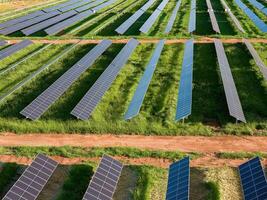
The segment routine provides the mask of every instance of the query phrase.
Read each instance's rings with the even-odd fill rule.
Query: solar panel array
[[[245,14],[249,17],[258,28],[260,30],[265,33],[266,31],[267,33],[267,24],[262,20],[251,10],[240,0],[235,0],[236,4],[240,7],[239,8],[243,10]]]
[[[267,181],[265,176],[264,171],[261,165],[260,159],[257,157],[243,164],[238,167],[243,191],[244,199],[247,200],[266,200],[267,198]]]
[[[188,28],[188,32],[191,33],[195,31],[196,29],[196,0],[191,0],[191,6],[190,15]]]
[[[35,200],[43,189],[54,172],[58,164],[57,162],[41,154],[38,154],[37,156],[29,167],[25,170],[21,176],[11,188],[4,197],[3,200]]]
[[[169,1],[170,0],[163,0],[160,4],[152,14],[141,27],[139,30],[143,33],[148,33],[148,32],[158,18],[160,14],[165,7]]]
[[[221,0],[221,2],[226,11],[236,26],[242,33],[245,33],[245,31],[241,25],[239,21],[231,11],[230,9],[224,0]]]
[[[123,48],[111,63],[105,70],[81,100],[75,107],[71,112],[71,114],[78,118],[78,119],[87,120],[97,105],[100,101],[102,97],[109,88],[117,76],[122,67],[123,67],[134,50],[138,44],[139,43],[136,39],[131,39]]]
[[[54,10],[56,10],[62,8],[66,6],[68,6],[75,3],[79,1],[80,0],[70,0],[72,1],[68,1],[63,3],[58,4],[54,6],[43,9],[44,12],[50,12]]]
[[[0,23],[0,29],[3,28],[5,28],[19,23],[33,18],[44,14],[44,12],[42,11],[38,11],[31,13],[24,16],[20,17],[10,20],[6,21],[2,23]]]
[[[251,4],[261,11],[263,14],[267,15],[267,7],[266,7],[262,4],[256,0],[248,0]]]
[[[58,11],[52,11],[52,12],[44,14],[40,16],[34,18],[17,24],[3,29],[0,29],[0,34],[7,35],[15,32],[30,26],[37,23],[45,20],[60,14],[60,12]]]
[[[210,1],[211,0],[206,0],[207,5],[208,7],[208,11],[211,21],[212,27],[215,32],[220,33],[219,25],[218,24],[215,16],[214,11],[212,7],[212,5]]]
[[[190,174],[190,170],[189,161],[190,163],[189,157],[186,157],[186,158],[171,164],[169,168],[168,184],[167,187],[166,200],[188,200],[189,198],[189,194]]]
[[[148,88],[157,64],[163,48],[165,40],[161,40],[157,45],[157,46],[147,66],[143,76],[142,77],[137,88],[133,97],[126,113],[124,117],[125,120],[130,119],[137,115],[138,115],[139,112],[146,93]]]
[[[64,92],[76,81],[83,72],[87,70],[104,51],[110,46],[112,42],[109,40],[104,40],[96,46],[88,53],[78,62],[66,72],[58,79],[48,88],[26,107],[20,112],[23,115],[27,118],[34,120],[38,119]]]
[[[13,54],[26,47],[33,43],[32,41],[28,40],[23,40],[22,42],[12,45],[0,51],[0,60],[1,60]]]
[[[104,155],[102,158],[100,163],[90,182],[90,183],[83,198],[83,200],[112,200],[112,198],[114,194],[121,174],[123,167],[123,165],[118,161],[108,156]]]
[[[242,108],[239,98],[234,81],[232,75],[230,67],[226,56],[222,42],[218,39],[214,39],[216,50],[216,51],[218,59],[220,70],[221,75],[225,93],[229,111],[231,116],[232,116],[238,120],[243,122],[247,122],[246,121]]]
[[[168,34],[171,30],[172,28],[177,15],[177,13],[179,9],[181,4],[181,0],[177,1],[176,5],[169,20],[164,32],[166,34]]]
[[[193,85],[192,87],[193,75],[193,63],[194,45],[194,41],[193,39],[186,41],[184,55],[181,74],[180,81],[178,96],[177,107],[175,119],[177,121],[185,118],[191,114],[192,104],[192,93]]]
[[[252,44],[246,39],[243,39],[243,41],[247,47],[255,61],[259,68],[265,79],[266,81],[267,79],[267,67],[262,60],[255,49],[254,48]]]
[[[62,8],[58,9],[59,11],[64,12],[77,8],[82,6],[86,4],[91,2],[93,0],[84,0],[80,1],[74,4],[67,6],[66,6]]]
[[[3,40],[0,40],[0,46],[3,46],[7,44],[7,42]]]
[[[152,6],[155,1],[156,0],[149,0],[147,3],[138,10],[130,17],[115,30],[116,32],[120,34],[124,34],[137,20],[139,18],[146,12],[148,8]]]
[[[68,18],[77,14],[77,12],[73,10],[67,12],[57,16],[49,19],[37,24],[31,26],[25,29],[21,30],[23,34],[27,35],[27,36],[37,32],[44,29],[45,28],[57,23]]]
[[[104,2],[106,0],[97,0],[93,2],[92,2],[81,7],[74,9],[78,12],[82,12],[89,9],[90,8],[91,8],[99,4]]]

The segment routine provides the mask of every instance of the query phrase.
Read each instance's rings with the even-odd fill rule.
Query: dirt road
[[[90,134],[86,135],[72,134],[31,134],[19,135],[11,133],[0,134],[0,146],[64,146],[68,145],[71,146],[94,147],[134,147],[144,149],[153,149],[174,151],[175,150],[185,152],[198,152],[202,153],[225,152],[240,152],[244,151],[249,152],[267,152],[267,137],[259,137],[251,136],[247,137],[227,136],[216,136],[212,137],[196,136],[147,136],[125,135],[94,135]]]

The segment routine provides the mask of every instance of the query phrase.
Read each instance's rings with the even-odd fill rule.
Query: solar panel
[[[243,39],[243,41],[247,47],[255,61],[259,68],[265,79],[266,81],[267,79],[267,67],[262,60],[255,49],[254,49],[253,45],[248,41],[249,40]]]
[[[265,6],[257,1],[255,0],[248,0],[250,3],[258,9],[261,10],[265,8]]]
[[[241,121],[245,123],[246,121],[242,108],[239,98],[231,71],[226,55],[224,49],[222,42],[218,39],[214,39],[216,50],[216,51],[218,59],[223,85],[226,97],[228,107],[230,114],[230,116],[232,116],[238,120]]]
[[[45,28],[57,23],[74,15],[78,13],[77,12],[73,10],[70,11],[57,16],[44,21],[40,23],[34,25],[22,30],[23,33],[28,36]]]
[[[95,108],[102,98],[102,97],[109,88],[117,76],[122,67],[123,67],[134,50],[138,44],[139,43],[136,39],[131,39],[123,48],[111,63],[101,75],[81,100],[75,107],[71,112],[71,114],[78,118],[78,119],[87,120]]]
[[[59,10],[62,12],[65,12],[79,7],[91,2],[93,0],[83,0],[81,1],[80,1],[74,4],[67,6],[66,6],[62,8],[58,9]]]
[[[247,200],[266,200],[267,198],[267,182],[259,157],[257,157],[243,164],[238,167],[243,191],[244,199]]]
[[[66,72],[49,87],[42,93],[33,101],[26,107],[20,112],[23,116],[32,120],[35,120],[39,118],[57,99],[76,81],[82,73],[92,66],[92,65],[99,56],[110,46],[112,42],[109,40],[104,40],[96,46],[79,61]]]
[[[170,32],[172,28],[177,15],[177,13],[179,9],[181,4],[181,0],[180,0],[178,1],[177,1],[176,5],[169,20],[164,32],[166,34]]]
[[[102,158],[100,163],[90,182],[85,194],[83,198],[83,200],[112,200],[122,171],[123,167],[122,163],[108,156],[104,155]]]
[[[61,3],[57,5],[43,9],[44,12],[50,12],[54,10],[56,10],[62,8],[66,6],[68,6],[77,2],[81,0],[70,0],[72,1],[68,1],[64,3]]]
[[[241,32],[245,33],[245,31],[241,25],[239,21],[231,11],[230,9],[224,0],[221,0],[221,2],[226,11],[236,26]]]
[[[0,46],[3,46],[7,44],[7,42],[3,40],[0,40]]]
[[[148,33],[148,32],[158,18],[160,14],[164,8],[167,4],[169,0],[165,0],[161,2],[161,3],[148,19],[146,21],[139,30],[143,33]]]
[[[106,0],[97,0],[81,7],[74,9],[78,12],[82,12],[89,9],[90,8],[91,8],[105,1]]]
[[[211,21],[212,27],[215,32],[220,33],[219,25],[218,24],[213,10],[210,0],[206,0],[207,5],[208,7],[208,11]]]
[[[191,3],[190,20],[189,18],[188,32],[191,33],[195,31],[196,29],[196,0],[192,0]]]
[[[23,40],[22,42],[15,44],[4,49],[0,51],[0,60],[1,60],[11,55],[24,48],[28,46],[33,43],[32,41],[28,40]]]
[[[93,12],[97,12],[103,8],[107,7],[117,1],[118,0],[111,0],[109,1],[108,1],[95,7],[91,10],[93,10]]]
[[[262,11],[266,16],[267,14],[267,8],[263,8],[265,9],[262,9]]]
[[[43,189],[54,172],[58,164],[57,162],[41,154],[38,154],[29,167],[26,168],[26,169],[21,176],[11,188],[4,197],[3,200],[35,200]]]
[[[54,12],[47,13],[42,15],[26,21],[24,22],[19,23],[13,26],[8,27],[0,30],[0,34],[7,35],[15,32],[30,26],[37,23],[45,20],[60,14],[60,12],[58,11],[52,11]]]
[[[194,45],[194,41],[193,39],[186,41],[185,47],[182,69],[179,88],[177,105],[176,114],[175,120],[177,121],[185,118],[191,114],[192,102],[192,93],[193,85],[192,87],[193,75],[193,63]]]
[[[46,14],[42,11],[37,11],[32,13],[31,13],[27,15],[20,17],[10,20],[6,21],[2,23],[0,23],[0,28],[5,28],[9,26],[11,26],[24,21],[28,20],[41,15]]]
[[[189,199],[189,195],[190,175],[190,170],[189,161],[190,163],[189,157],[187,157],[179,161],[172,163],[169,168],[168,184],[167,187],[166,200],[187,200]]]
[[[239,8],[243,10],[243,11],[253,22],[258,29],[265,33],[266,31],[267,33],[267,23],[266,25],[264,21],[263,21],[251,10],[240,0],[235,0],[235,2],[239,7]]]
[[[130,17],[115,30],[116,32],[120,34],[124,34],[137,20],[139,18],[145,13],[148,8],[152,6],[155,1],[156,0],[150,0]]]
[[[146,93],[152,78],[162,51],[163,49],[165,40],[160,40],[147,66],[143,76],[142,77],[137,88],[129,106],[124,118],[126,120],[130,119],[137,115],[138,115],[139,112]]]

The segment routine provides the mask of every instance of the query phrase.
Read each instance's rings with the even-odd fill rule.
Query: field
[[[259,157],[266,174],[267,166],[267,82],[263,72],[267,65],[267,34],[263,31],[239,8],[236,0],[224,0],[245,31],[240,31],[224,7],[221,0],[211,0],[212,10],[208,10],[207,0],[196,0],[196,29],[189,34],[188,27],[192,20],[191,6],[192,0],[182,0],[171,30],[168,34],[164,33],[178,0],[169,0],[161,12],[159,7],[165,1],[155,0],[146,11],[140,10],[149,0],[117,0],[98,9],[99,5],[104,5],[111,0],[106,0],[93,6],[89,15],[82,17],[74,23],[69,21],[61,30],[49,35],[46,31],[52,24],[26,36],[22,30],[35,24],[43,22],[40,16],[49,15],[44,9],[70,1],[41,0],[25,1],[12,0],[0,2],[0,196],[1,200],[37,155],[41,153],[55,160],[59,165],[39,195],[37,200],[75,200],[82,199],[103,155],[108,155],[121,162],[124,166],[113,199],[118,200],[161,200],[166,199],[169,165],[186,157],[190,157],[190,200],[244,200],[238,166],[252,158]],[[112,43],[96,61],[79,76],[61,96],[52,103],[39,119],[35,120],[26,119],[20,112],[74,66],[73,77],[83,64],[78,62],[103,41],[111,39]],[[239,99],[246,119],[246,124],[230,116],[229,100],[226,96],[225,85],[231,82],[228,76],[226,83],[222,78],[223,70],[218,52],[213,39],[218,39],[222,42]],[[192,71],[192,108],[190,114],[182,120],[175,121],[177,106],[184,94],[180,92],[183,85],[182,70],[186,70],[189,55],[185,45],[189,39],[194,39]],[[164,45],[138,114],[129,120],[124,118],[141,80],[150,63],[158,43],[165,38]],[[79,120],[70,113],[80,101],[94,86],[98,86],[97,91],[92,98],[97,98],[102,88],[107,88],[88,120]],[[106,83],[110,81],[110,88],[98,80],[108,69],[118,67],[124,58],[115,59],[132,38],[136,39],[139,43],[113,80],[111,72],[105,79]],[[137,11],[144,13],[122,34],[118,34],[115,30]],[[267,30],[267,16],[247,0],[241,0],[258,18]],[[2,59],[4,52],[25,39],[32,40],[32,44]],[[156,9],[160,13],[147,33],[143,33],[139,30]],[[262,62],[260,65],[245,44],[243,38],[251,43]],[[208,12],[214,12],[221,33],[216,33]],[[67,85],[72,76],[68,80],[53,90],[53,96]],[[23,27],[6,35],[5,31],[18,24]],[[73,7],[74,17],[68,16],[67,21],[82,15]],[[22,17],[39,12],[43,13],[26,20]],[[266,7],[267,3],[263,0],[256,0]],[[23,18],[20,23],[11,20]],[[1,46],[2,39],[8,43]],[[60,19],[56,25],[62,25]],[[6,21],[13,25],[5,25]],[[187,97],[191,91],[186,91]]]

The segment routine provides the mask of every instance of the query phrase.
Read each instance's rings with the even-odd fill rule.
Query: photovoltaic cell
[[[112,42],[109,40],[104,40],[96,46],[88,53],[77,63],[66,72],[58,79],[48,88],[42,93],[32,102],[25,108],[20,112],[23,116],[32,120],[35,120],[39,118],[57,99],[76,81],[82,73],[92,66],[92,65],[99,56],[110,46]]]
[[[4,197],[3,200],[35,200],[43,189],[46,184],[54,172],[58,164],[57,162],[41,154],[38,154],[36,158],[34,160],[29,167],[26,168],[26,169],[21,176],[11,188]]]
[[[168,34],[171,30],[172,28],[177,15],[177,13],[179,9],[181,4],[181,0],[177,1],[176,5],[169,20],[164,32],[166,34]]]
[[[83,0],[81,1],[80,1],[74,4],[67,6],[66,6],[62,8],[58,9],[59,10],[62,12],[64,12],[77,8],[82,6],[86,4],[91,2],[93,0]]]
[[[121,174],[123,167],[123,165],[118,161],[108,156],[104,155],[102,158],[100,163],[95,173],[92,178],[85,194],[83,198],[83,200],[112,200],[112,198],[114,194]]]
[[[94,13],[97,12],[103,8],[104,8],[112,4],[118,0],[111,0],[109,1],[108,1],[95,7],[92,9]]]
[[[7,22],[0,23],[0,29],[3,28],[5,28],[16,24],[22,22],[33,18],[41,15],[46,14],[42,11],[37,11],[32,13],[31,13],[27,15],[20,17],[10,20],[6,21]]]
[[[137,20],[139,18],[145,13],[148,8],[152,6],[155,1],[156,0],[150,0],[129,18],[116,29],[115,31],[120,34],[124,34]]]
[[[161,3],[148,19],[146,21],[139,30],[143,33],[148,33],[148,32],[158,18],[160,14],[167,4],[169,0],[163,0]]]
[[[263,75],[264,79],[267,80],[267,67],[262,60],[255,49],[254,49],[253,45],[248,41],[249,40],[243,39],[243,41],[247,47],[255,61],[258,66],[260,70]]]
[[[235,0],[235,2],[239,7],[239,8],[243,10],[246,15],[250,18],[258,29],[265,33],[266,31],[267,33],[267,24],[262,20],[252,11],[240,0]]]
[[[193,61],[194,45],[194,41],[193,39],[186,41],[185,47],[182,69],[179,88],[178,97],[177,107],[175,120],[177,121],[183,119],[187,117],[191,114],[192,104],[192,92],[193,86],[192,88],[193,74]]]
[[[191,33],[195,31],[196,29],[196,0],[191,0],[191,7],[190,16],[188,28],[188,32]]]
[[[189,161],[190,163],[189,157],[187,157],[183,159],[170,165],[169,170],[168,182],[167,189],[166,200],[187,200],[189,199],[189,195],[190,175],[190,170]]]
[[[242,108],[239,98],[234,81],[232,75],[230,67],[226,56],[222,42],[218,39],[214,39],[216,50],[216,51],[218,59],[223,85],[226,97],[228,107],[230,114],[230,116],[232,116],[238,120],[243,122],[245,123],[246,121]]]
[[[255,0],[248,0],[250,3],[258,9],[261,10],[265,8],[265,6],[257,1]]]
[[[105,1],[106,0],[97,0],[81,7],[74,9],[78,12],[82,12],[89,9],[90,8],[91,8],[98,5],[99,4]]]
[[[31,43],[32,45],[32,41],[28,40],[25,40],[21,42],[10,46],[0,51],[0,60],[1,60],[13,54],[26,47],[30,45]]]
[[[61,14],[57,16],[44,21],[34,25],[22,30],[23,34],[27,35],[27,36],[44,29],[45,28],[46,28],[61,21],[73,16],[77,14],[77,12],[73,10],[70,11],[62,14]]]
[[[243,164],[238,167],[243,191],[244,199],[247,200],[266,200],[267,198],[267,183],[263,168],[262,169],[261,163],[259,157],[257,157]]]
[[[54,12],[47,13],[40,16],[34,18],[17,24],[13,26],[8,27],[0,30],[0,34],[7,35],[15,32],[30,26],[37,23],[45,20],[60,14],[60,12],[58,11],[52,11]]]
[[[111,63],[101,75],[81,100],[75,107],[71,112],[71,114],[79,119],[86,120],[88,119],[95,108],[111,85],[113,81],[114,81],[122,67],[123,67],[134,50],[138,44],[139,43],[136,39],[131,39],[123,48]]]
[[[224,0],[221,0],[221,2],[226,11],[236,26],[242,33],[245,33],[245,31],[241,25],[239,21],[231,11],[230,9]]]
[[[139,114],[140,109],[151,80],[152,78],[162,51],[163,49],[165,40],[161,40],[157,45],[157,46],[147,66],[143,76],[142,77],[137,88],[133,97],[126,113],[124,117],[125,121],[126,120],[130,119]]]
[[[79,2],[81,0],[70,0],[72,1],[68,1],[64,3],[61,3],[57,5],[43,9],[44,12],[50,12],[54,10],[56,10],[62,8],[66,6],[68,6],[75,3]]]
[[[0,46],[3,46],[7,44],[7,42],[3,40],[0,40]]]
[[[219,25],[218,24],[213,10],[210,0],[206,0],[207,5],[208,7],[208,11],[211,21],[212,27],[215,32],[220,33]]]

